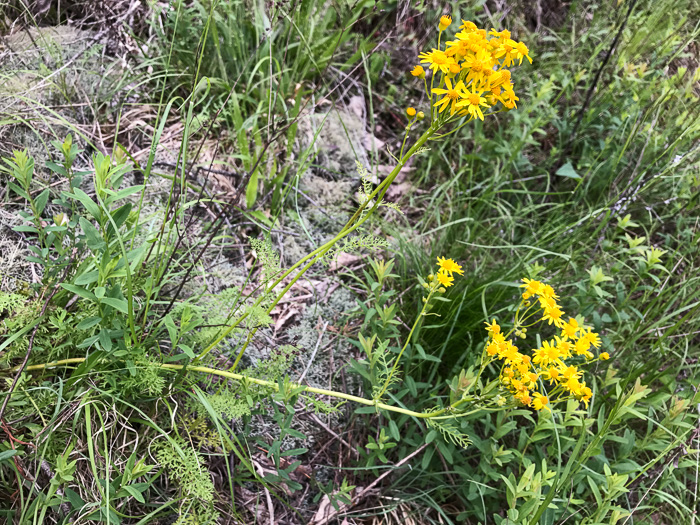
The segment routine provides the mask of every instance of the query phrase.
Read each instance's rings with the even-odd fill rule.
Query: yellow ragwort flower
[[[407,115],[409,118],[413,118],[416,114],[416,109],[412,107],[408,107],[406,110]]]
[[[542,320],[548,322],[549,325],[553,324],[560,329],[564,323],[561,318],[564,314],[563,310],[559,306],[555,304],[554,306],[548,306],[544,307],[544,311],[542,316]]]
[[[606,360],[610,359],[610,356],[608,352],[602,352],[599,357],[600,357],[601,360]]]
[[[455,60],[449,57],[441,50],[433,49],[433,51],[420,53],[419,58],[421,63],[430,64],[429,68],[436,73],[440,71],[444,74],[449,73],[450,66]]]
[[[528,60],[532,65],[532,60],[529,55],[529,51],[526,45],[522,42],[518,42],[515,46],[511,53],[515,56],[515,59],[519,59],[519,65],[522,64],[522,60],[525,56]]]
[[[450,106],[450,116],[455,113],[458,101],[466,97],[465,86],[461,80],[453,86],[451,79],[449,77],[445,77],[445,81],[446,89],[438,88],[433,89],[431,93],[438,95],[445,95],[442,99],[437,101],[434,105],[439,108],[439,112],[442,112]]]
[[[489,334],[491,336],[501,333],[501,328],[494,318],[491,323],[487,322],[485,322],[486,326],[486,330]]]
[[[454,281],[453,277],[449,275],[445,272],[441,270],[436,274],[436,277],[439,283],[446,288],[452,286]]]
[[[534,355],[533,362],[537,365],[546,366],[552,364],[564,364],[561,360],[561,353],[558,347],[552,344],[548,341],[543,341],[542,346],[534,351]]]
[[[562,337],[566,339],[574,340],[574,341],[578,338],[577,334],[581,327],[578,323],[575,318],[570,318],[568,322],[563,325],[562,330]]]
[[[484,92],[478,91],[480,92],[472,92],[467,95],[464,100],[458,101],[457,107],[463,108],[463,112],[467,113],[473,118],[478,118],[484,121],[484,115],[480,106],[489,107],[485,98],[480,95]]]
[[[440,269],[446,272],[451,276],[455,273],[460,274],[458,275],[463,275],[462,267],[456,263],[453,259],[449,259],[438,257],[437,259]]]
[[[536,296],[540,294],[544,286],[542,282],[525,278],[522,279],[523,283],[520,287],[525,288],[525,292],[523,294],[523,299],[527,299],[531,297]]]
[[[547,397],[537,392],[533,394],[532,408],[533,408],[537,411],[541,410],[544,408],[551,411],[548,405],[549,401]]]

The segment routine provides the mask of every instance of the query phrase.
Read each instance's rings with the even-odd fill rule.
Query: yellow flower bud
[[[417,114],[417,120],[420,121],[424,119],[425,117],[425,116],[424,112],[420,111]]]
[[[446,292],[446,288],[442,287],[441,287],[437,290],[441,293],[445,293]]]
[[[409,118],[413,118],[416,114],[417,113],[415,108],[411,107],[408,107],[406,110],[406,114],[407,114]]]
[[[449,67],[449,75],[452,77],[460,73],[461,70],[461,66],[457,63],[451,63]]]
[[[606,360],[610,359],[610,356],[608,352],[602,352],[599,357],[600,357],[601,360]]]
[[[452,22],[452,19],[450,15],[444,15],[440,18],[439,25],[439,31],[443,31],[449,27]]]
[[[419,78],[424,79],[426,75],[426,73],[423,67],[419,65],[416,65],[411,72],[411,76],[412,75]]]
[[[433,274],[429,274],[427,278],[428,281],[431,282],[433,281],[434,277],[434,275]]]

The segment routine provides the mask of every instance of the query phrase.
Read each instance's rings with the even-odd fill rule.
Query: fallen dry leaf
[[[341,252],[332,262],[330,265],[330,269],[333,271],[348,267],[362,260],[362,257],[357,255],[351,254],[345,252]]]

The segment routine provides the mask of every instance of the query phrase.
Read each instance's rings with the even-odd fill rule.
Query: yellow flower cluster
[[[463,276],[463,271],[460,265],[456,263],[453,259],[446,259],[441,257],[437,257],[439,269],[437,273],[437,280],[442,286],[446,287],[452,286],[454,281],[453,274],[456,273]]]
[[[516,327],[508,334],[503,334],[501,327],[495,320],[485,325],[489,338],[485,351],[490,360],[501,360],[501,382],[517,401],[536,410],[549,409],[550,400],[559,401],[574,398],[588,405],[593,392],[582,379],[583,372],[576,366],[566,362],[571,359],[591,361],[595,357],[591,350],[599,348],[601,344],[599,336],[588,327],[571,318],[565,322],[562,318],[563,312],[556,302],[558,297],[552,287],[535,280],[523,279],[523,300],[516,316]],[[550,325],[554,324],[561,332],[550,340],[546,340],[529,354],[520,352],[510,339],[511,334],[526,339],[527,327],[518,327],[533,317],[540,317],[533,323],[546,322]],[[539,392],[538,385],[544,387],[545,380],[549,384],[550,392]],[[601,352],[598,359],[605,360],[611,356],[606,352]],[[535,304],[529,300],[535,297],[539,300]]]
[[[455,35],[455,40],[446,42],[444,50],[438,41],[438,48],[418,54],[421,64],[427,64],[429,69],[433,71],[430,97],[440,98],[433,103],[442,114],[449,107],[451,116],[456,114],[484,120],[483,108],[495,107],[500,103],[506,109],[514,109],[519,98],[515,94],[510,71],[506,68],[512,66],[517,60],[520,65],[524,57],[532,63],[527,46],[523,43],[512,40],[509,30],[497,31],[493,28],[488,34],[485,29],[479,29],[472,21],[464,21]],[[442,16],[439,25],[440,36],[453,20],[448,16]],[[411,72],[413,76],[424,79],[426,74],[424,68],[418,64]],[[433,87],[437,75],[440,75],[438,87]]]

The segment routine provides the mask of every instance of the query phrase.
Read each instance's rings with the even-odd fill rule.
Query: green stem
[[[429,419],[444,413],[450,408],[432,412],[417,412],[368,399],[341,392],[291,383],[289,388],[320,395],[325,395],[369,406],[374,406],[381,409],[423,419]],[[210,367],[169,364],[160,364],[159,368],[167,370],[186,370],[224,377],[238,381],[245,381],[279,391],[279,383],[260,379],[232,372],[215,369]],[[54,367],[83,363],[87,358],[71,358],[42,364],[27,366],[24,371],[33,371],[42,370]],[[13,367],[10,372],[17,372],[20,367]]]
[[[267,309],[268,315],[272,310],[296,282],[314,264],[319,260],[339,241],[360,227],[378,208],[383,196],[404,165],[427,140],[439,129],[431,126],[416,142],[402,158],[385,180],[380,183],[359,208],[344,227],[334,238],[301,259],[280,276],[269,288],[273,289],[295,270],[305,263],[310,260],[294,277],[285,287]],[[257,330],[255,327],[241,349],[234,363],[232,370],[236,368],[242,356]],[[204,351],[207,353],[223,339],[243,319],[240,319],[224,332]],[[362,210],[376,197],[376,201],[365,215],[361,217]],[[257,306],[265,299],[265,295],[261,295],[253,306]]]
[[[376,399],[380,399],[384,395],[398,366],[400,360],[411,339],[412,335],[420,322],[424,318],[426,309],[435,290],[433,285],[429,294],[424,303],[420,313],[417,317],[413,325],[401,350],[398,355],[390,372],[380,392],[376,397]]]

